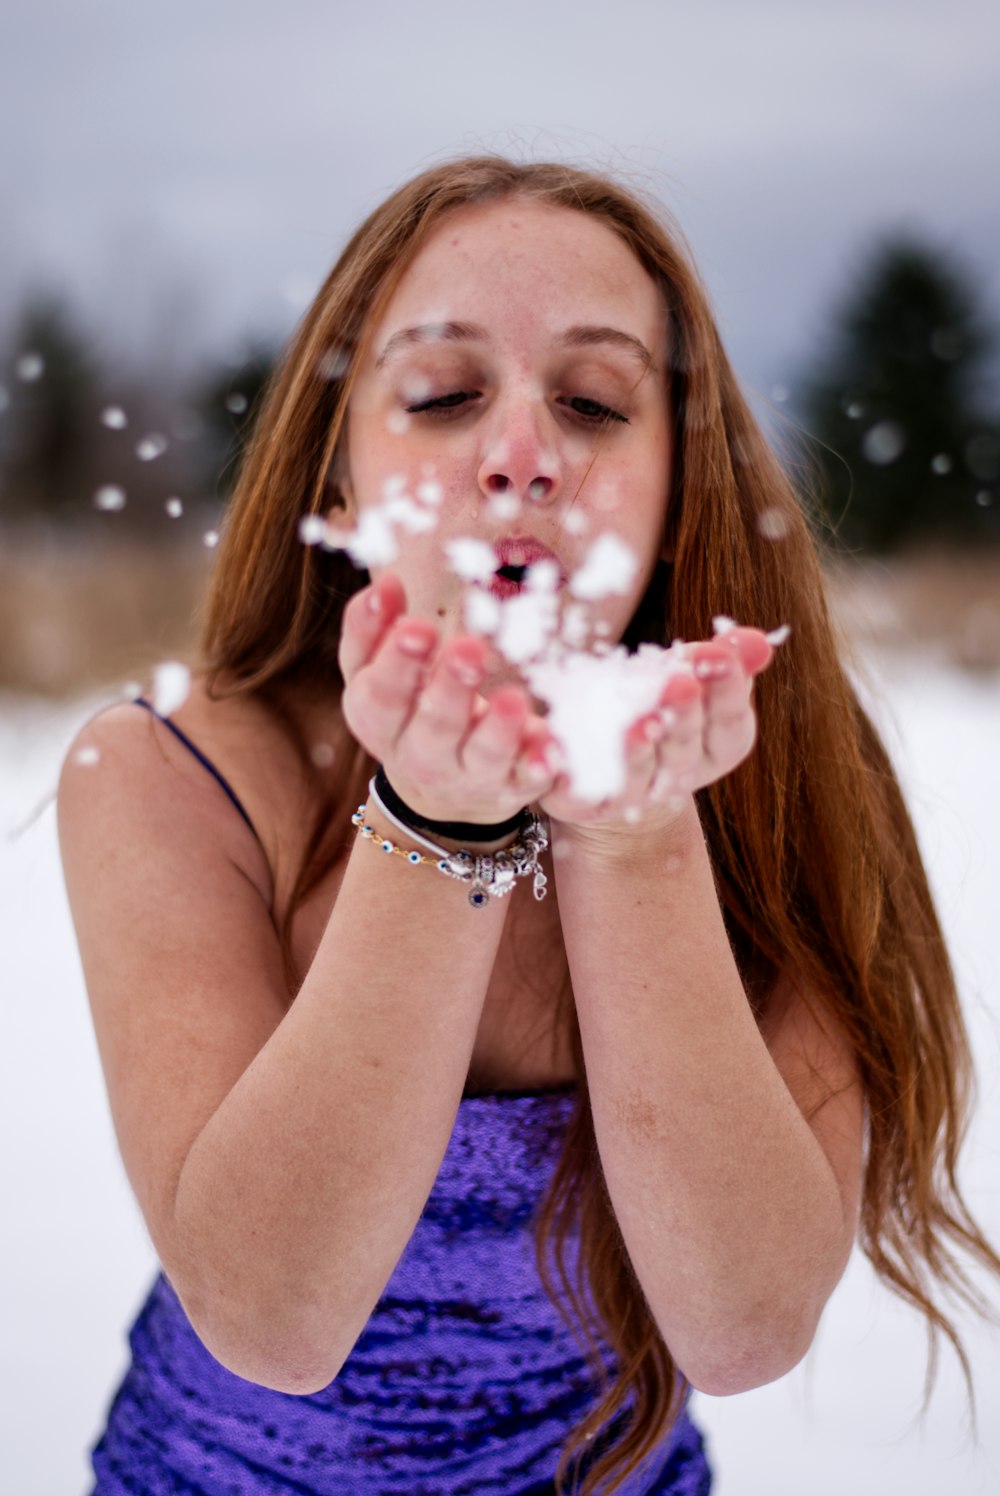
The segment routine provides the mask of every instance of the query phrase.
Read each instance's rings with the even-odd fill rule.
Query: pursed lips
[[[493,541],[493,548],[498,560],[498,574],[516,573],[510,580],[523,581],[525,568],[537,562],[550,560],[557,567],[561,586],[567,579],[567,574],[558,556],[549,548],[533,537],[516,537],[508,536]]]

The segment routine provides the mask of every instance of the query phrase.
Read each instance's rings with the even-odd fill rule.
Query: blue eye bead
[[[440,870],[444,872],[449,872],[449,863],[447,859],[440,859],[436,865],[439,871]]]
[[[421,855],[418,851],[411,850],[408,854],[408,861],[412,864],[418,864],[421,860]]]
[[[485,906],[489,901],[489,895],[483,890],[476,889],[469,893],[468,900],[473,907],[479,908]]]
[[[371,826],[366,824],[362,827],[361,834],[364,839],[370,839],[375,835],[374,830]]]
[[[381,848],[383,852],[390,853],[394,850],[394,846],[392,842],[386,839],[381,841]]]

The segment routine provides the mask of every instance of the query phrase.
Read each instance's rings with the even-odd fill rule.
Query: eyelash
[[[425,414],[437,419],[447,419],[460,411],[462,405],[474,397],[465,391],[456,391],[404,408],[408,414]],[[587,424],[597,427],[612,422],[629,424],[629,418],[608,406],[585,397],[572,397],[569,405],[580,404],[592,407],[599,415],[573,409],[572,413]]]

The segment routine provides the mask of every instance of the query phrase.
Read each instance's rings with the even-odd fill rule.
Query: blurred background
[[[464,6],[444,0],[354,6],[310,0],[134,7],[117,0],[7,0],[0,35],[0,693],[0,912],[6,956],[3,1112],[9,1147],[0,1188],[18,1204],[5,1229],[5,1402],[17,1417],[6,1445],[22,1496],[85,1495],[87,1455],[127,1361],[126,1336],[156,1264],[118,1158],[59,870],[51,797],[63,752],[78,725],[157,662],[186,658],[244,440],[270,367],[354,226],[391,190],[421,168],[459,153],[490,151],[607,168],[661,201],[682,227],[714,301],[724,342],[759,417],[802,484],[821,528],[831,595],[858,678],[903,776],[959,970],[982,1088],[963,1176],[973,1212],[998,1240],[1000,994],[993,911],[1000,886],[1000,273],[1000,13],[982,0],[837,1],[627,0]],[[962,1318],[984,1417],[978,1450],[969,1445],[958,1363],[943,1351],[938,1392],[923,1430],[909,1426],[923,1390],[924,1332],[855,1259],[828,1309],[814,1351],[788,1379],[738,1399],[697,1399],[722,1496],[857,1492],[1000,1491],[1000,1366],[995,1333]]]

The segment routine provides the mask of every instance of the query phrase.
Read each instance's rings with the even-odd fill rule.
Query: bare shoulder
[[[72,816],[75,798],[68,780],[72,779],[88,803],[88,815],[93,817],[93,797],[106,799],[109,809],[124,796],[194,814],[205,838],[222,848],[273,908],[277,886],[295,854],[299,820],[307,805],[308,791],[297,752],[287,732],[263,702],[251,696],[211,697],[203,679],[194,677],[185,702],[169,714],[170,727],[141,705],[129,700],[103,709],[81,727],[66,754],[60,786],[60,818]],[[218,771],[245,812],[245,820],[218,780],[192,749]]]

